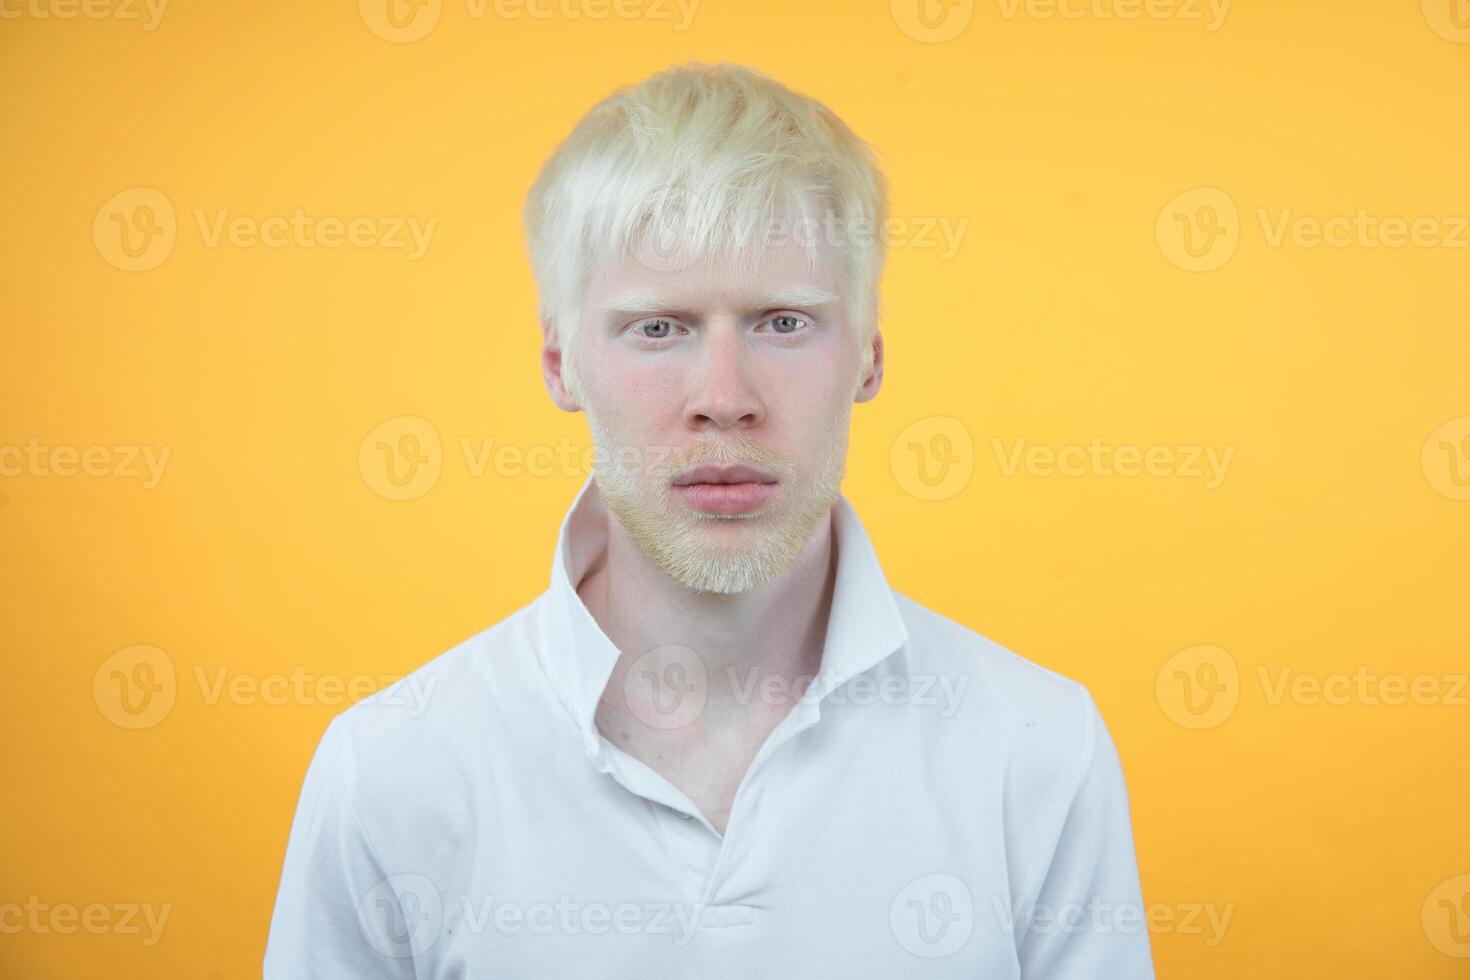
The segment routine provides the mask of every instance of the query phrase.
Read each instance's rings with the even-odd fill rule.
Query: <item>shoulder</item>
[[[432,798],[447,780],[454,781],[467,753],[487,744],[503,744],[549,697],[535,652],[537,599],[479,633],[459,643],[338,714],[329,725],[329,735],[338,743],[356,796],[365,807],[390,806],[395,799]]]
[[[979,692],[991,705],[1004,704],[1030,714],[1043,714],[1059,719],[1072,718],[1079,721],[1091,706],[1090,696],[1082,685],[895,591],[895,599],[910,639],[905,649],[909,671],[968,677],[981,688]]]
[[[1018,772],[1037,774],[1054,790],[1074,786],[1091,756],[1102,726],[1098,709],[1086,687],[895,591],[895,598],[910,639],[901,652],[902,667],[916,686],[932,680],[932,686],[947,699],[949,715],[945,730],[961,745],[986,744],[996,760]]]

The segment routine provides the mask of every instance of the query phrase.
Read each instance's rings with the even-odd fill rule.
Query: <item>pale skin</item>
[[[738,438],[790,464],[771,503],[751,519],[713,520],[688,510],[678,512],[679,526],[717,554],[749,544],[750,535],[789,532],[804,501],[809,512],[821,481],[817,460],[846,452],[846,421],[852,405],[875,398],[884,374],[882,334],[873,334],[873,366],[860,377],[859,335],[847,317],[840,252],[819,242],[819,263],[809,269],[802,245],[769,250],[755,271],[735,271],[714,256],[677,271],[649,268],[631,259],[602,266],[587,281],[576,351],[584,405],[567,390],[557,331],[545,323],[542,362],[546,385],[556,405],[567,411],[588,410],[620,446],[684,448]],[[740,783],[764,741],[790,710],[819,665],[832,598],[835,557],[830,520],[819,520],[786,570],[746,591],[723,593],[693,590],[655,564],[617,519],[609,519],[607,556],[576,584],[580,598],[621,654],[597,709],[596,726],[609,741],[658,772],[689,797],[719,834],[724,835]],[[639,684],[624,684],[631,666],[643,652],[671,643],[694,649],[707,667],[707,700],[696,718],[672,728],[647,724],[649,704],[640,703]],[[742,697],[738,692],[775,676],[777,696]],[[669,481],[668,474],[654,472],[640,479]]]

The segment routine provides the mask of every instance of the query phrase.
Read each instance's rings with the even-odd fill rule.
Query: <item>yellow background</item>
[[[5,0],[1,32],[0,446],[171,448],[162,479],[24,471],[0,478],[6,775],[0,903],[170,905],[162,939],[49,931],[0,935],[4,977],[247,977],[258,973],[287,833],[307,761],[340,699],[321,686],[271,702],[248,692],[275,677],[396,677],[510,613],[544,590],[556,529],[582,474],[528,475],[493,463],[476,476],[464,448],[588,445],[583,418],[556,412],[545,393],[518,209],[540,163],[593,101],[664,66],[692,58],[746,62],[824,101],[881,150],[897,217],[969,223],[955,255],[913,244],[892,249],[883,302],[888,374],[879,399],[857,410],[846,485],[899,591],[1092,689],[1118,742],[1129,778],[1145,900],[1181,922],[1194,904],[1232,914],[1224,935],[1162,927],[1152,937],[1161,978],[1466,977],[1470,963],[1439,909],[1463,895],[1470,866],[1470,710],[1451,682],[1470,668],[1466,575],[1470,430],[1470,251],[1452,219],[1470,214],[1470,43],[1436,2],[1237,2],[1214,31],[1203,2],[1151,8],[1190,16],[1109,17],[1106,0],[1073,0],[1074,19],[1002,0],[953,7],[933,40],[900,1],[703,0],[686,31],[659,17],[509,17],[446,0],[426,36],[408,43],[375,35],[371,3],[175,1],[152,31],[122,17],[55,17],[57,0]],[[437,219],[426,255],[382,247],[210,246],[197,217],[292,215]],[[1218,487],[1190,475],[1007,474],[993,440],[1005,445],[1234,448]],[[386,500],[358,451],[380,422],[420,416],[441,436],[438,482],[415,500]],[[175,209],[175,248],[154,269],[123,272],[105,255],[106,201],[134,188],[156,188]],[[154,725],[129,731],[94,680],[109,656],[140,644],[158,648],[177,671],[174,702]],[[1349,216],[1436,219],[1443,245],[1312,247],[1268,234],[1282,216]],[[1268,696],[1280,673],[1439,679],[1439,703],[1395,705]],[[942,500],[921,499],[894,443],[914,426],[949,426],[970,479]],[[1237,209],[1219,268],[1189,272],[1167,228],[1206,219],[1185,192],[1216,187]],[[1198,646],[1211,646],[1228,715],[1191,726],[1172,692],[1177,667],[1198,680]],[[207,697],[217,678],[243,678],[235,696]]]

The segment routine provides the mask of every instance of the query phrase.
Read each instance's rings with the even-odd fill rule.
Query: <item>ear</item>
[[[881,331],[875,330],[872,342],[873,357],[872,364],[858,386],[853,400],[857,403],[867,402],[876,397],[882,383],[884,363],[884,347]]]
[[[581,407],[576,399],[568,390],[563,371],[564,366],[560,340],[555,327],[550,320],[543,318],[541,322],[544,341],[541,356],[544,380],[553,402],[564,411],[571,412],[580,411]]]

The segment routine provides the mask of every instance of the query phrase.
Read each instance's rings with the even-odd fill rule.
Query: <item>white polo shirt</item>
[[[264,962],[265,978],[720,977],[936,977],[1131,980],[1153,977],[1123,777],[1113,743],[1086,689],[891,591],[863,527],[844,495],[833,507],[836,578],[821,670],[808,692],[765,742],[739,787],[723,839],[676,786],[599,735],[593,716],[619,652],[585,608],[575,586],[606,544],[609,511],[590,476],[561,524],[549,589],[529,605],[339,715],[329,724],[307,773],[290,836]]]

